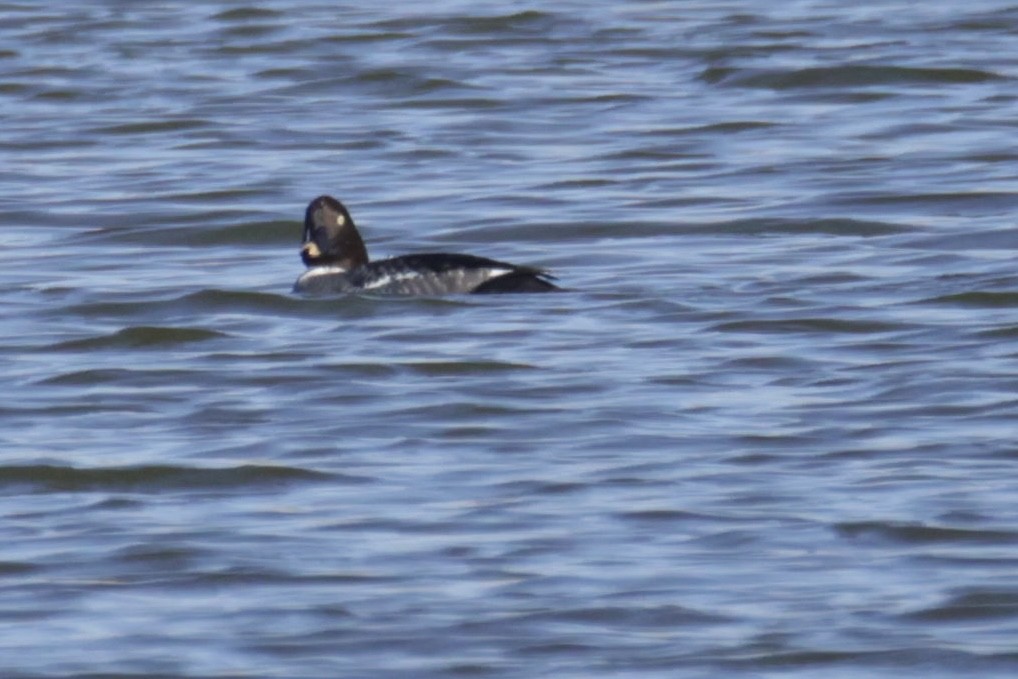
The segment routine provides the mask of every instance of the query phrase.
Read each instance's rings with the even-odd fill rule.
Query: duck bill
[[[312,266],[320,259],[322,254],[320,249],[314,240],[303,245],[300,251],[300,255],[302,260],[306,266]]]

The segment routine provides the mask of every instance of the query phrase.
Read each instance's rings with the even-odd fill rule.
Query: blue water
[[[98,0],[70,5],[0,3],[0,541],[0,677],[108,677],[1010,677],[1018,673],[1018,315],[1016,150],[1018,7],[1006,2],[932,3],[606,3],[438,2],[423,6],[262,2],[128,3]],[[306,299],[293,294],[304,205],[322,192],[344,200],[375,257],[430,251],[466,252],[551,269],[571,291],[557,295],[398,299],[364,296]]]

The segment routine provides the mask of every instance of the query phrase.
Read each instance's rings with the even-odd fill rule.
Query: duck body
[[[540,292],[560,291],[550,274],[540,269],[512,264],[473,255],[445,253],[413,254],[375,261],[368,261],[367,251],[345,206],[331,196],[322,196],[310,202],[306,212],[301,257],[308,269],[297,280],[294,286],[296,292],[311,294],[363,293],[417,296],[429,295]]]
[[[462,254],[434,253],[401,256],[367,263],[349,270],[329,265],[311,267],[299,277],[295,285],[295,291],[316,294],[363,292],[388,295],[435,295],[467,293],[520,292],[543,292],[558,289],[548,279],[548,274],[536,269],[518,266],[486,258]]]

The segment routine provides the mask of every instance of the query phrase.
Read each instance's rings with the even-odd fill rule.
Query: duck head
[[[342,203],[331,196],[323,195],[311,201],[306,209],[301,250],[301,259],[307,267],[325,266],[335,266],[348,271],[368,263],[367,250],[348,211]]]

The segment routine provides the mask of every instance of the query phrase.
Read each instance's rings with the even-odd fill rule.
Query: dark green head
[[[350,270],[368,263],[367,250],[348,211],[342,203],[331,196],[323,195],[310,202],[306,211],[302,241],[301,258],[306,266],[335,266]]]

